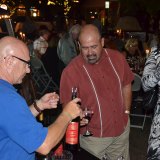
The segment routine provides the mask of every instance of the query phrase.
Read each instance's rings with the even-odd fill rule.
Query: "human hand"
[[[63,109],[62,114],[67,115],[70,119],[71,120],[76,118],[77,117],[82,115],[82,111],[79,104],[76,103],[80,102],[80,99],[78,98],[76,98],[72,100],[65,105]]]
[[[86,107],[85,108],[82,113],[80,124],[80,126],[83,126],[88,124],[90,119],[91,119],[92,115],[93,115],[93,111],[89,109]]]
[[[38,100],[37,99],[37,103],[36,101],[38,107],[42,110],[47,109],[57,108],[57,106],[59,99],[59,95],[57,93],[53,92],[52,93],[48,93],[46,94]]]
[[[84,126],[88,124],[89,120],[88,122],[88,119],[84,118],[82,118],[80,122],[80,126]]]

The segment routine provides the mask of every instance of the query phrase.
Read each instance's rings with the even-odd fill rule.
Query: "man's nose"
[[[92,53],[92,48],[90,46],[88,49],[88,54],[91,55]]]

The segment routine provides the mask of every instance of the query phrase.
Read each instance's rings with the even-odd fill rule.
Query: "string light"
[[[78,0],[48,0],[47,3],[47,5],[56,5],[63,6],[64,14],[66,16],[67,16],[71,8],[71,1],[77,3],[80,1]],[[11,13],[11,14],[10,16],[14,14],[16,10],[17,6],[16,7],[16,2],[13,0],[1,0],[0,5],[2,4],[6,4],[9,9]],[[37,1],[39,2],[40,5],[42,1],[42,0]]]
[[[60,2],[61,1],[55,0],[48,0],[47,6],[48,5],[59,5],[64,7],[63,11],[64,9],[64,15],[67,16],[71,8],[71,5],[69,4],[69,0],[65,0]],[[77,3],[77,0],[73,0],[76,1]]]
[[[15,12],[16,8],[16,4],[14,0],[1,0],[0,3],[0,5],[4,4],[8,7],[7,8],[10,12],[10,16],[12,16]]]

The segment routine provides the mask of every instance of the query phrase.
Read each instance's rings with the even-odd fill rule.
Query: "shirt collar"
[[[16,88],[15,89],[13,85],[6,81],[2,79],[0,79],[0,84],[4,85],[9,88],[16,91],[18,90]]]

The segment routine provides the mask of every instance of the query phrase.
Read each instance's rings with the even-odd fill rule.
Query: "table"
[[[85,150],[81,148],[80,149],[78,152],[78,159],[76,160],[98,160],[98,158],[96,158],[96,157],[92,155],[88,152]],[[47,157],[37,154],[36,155],[36,160],[51,160],[49,159],[44,159]]]
[[[98,160],[98,158],[96,158],[96,157],[92,155],[88,152],[85,150],[81,148],[80,149],[78,156],[78,160]]]

